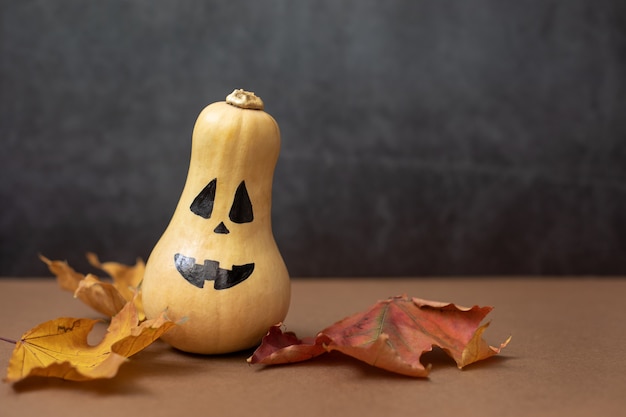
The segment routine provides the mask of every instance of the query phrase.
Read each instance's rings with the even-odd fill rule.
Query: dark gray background
[[[236,87],[258,92],[282,128],[283,146],[275,177],[273,220],[276,238],[292,276],[337,276],[487,274],[626,274],[626,3],[622,0],[548,0],[526,1],[484,0],[168,1],[0,0],[0,102],[1,168],[0,275],[48,275],[37,254],[67,260],[81,271],[84,251],[96,251],[102,259],[132,263],[137,256],[146,258],[170,219],[186,177],[192,127],[201,108],[223,98]]]

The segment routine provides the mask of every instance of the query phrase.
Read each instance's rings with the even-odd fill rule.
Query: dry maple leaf
[[[93,274],[85,275],[75,271],[66,261],[51,260],[40,254],[40,259],[47,264],[49,269],[57,278],[57,282],[61,288],[73,292],[74,296],[95,310],[109,317],[117,314],[127,302],[132,301],[136,305],[140,320],[145,318],[140,291],[140,285],[145,269],[145,263],[139,258],[133,267],[115,262],[108,262],[102,263],[94,253],[87,253],[87,259],[91,265],[107,273],[112,278],[112,283],[103,281]]]
[[[488,324],[480,326],[481,321],[493,308],[475,306],[471,308],[459,307],[450,303],[443,303],[399,296],[378,302],[366,311],[348,317],[324,329],[316,336],[300,340],[291,332],[283,333],[278,325],[271,328],[259,347],[248,360],[249,363],[276,364],[304,361],[329,351],[336,350],[377,367],[409,376],[427,377],[430,367],[424,367],[420,361],[422,354],[432,350],[433,346],[438,346],[454,359],[459,368],[494,355],[507,345],[508,340],[497,348],[488,345],[481,336]]]
[[[39,257],[48,267],[49,271],[55,275],[57,279],[57,282],[62,289],[73,292],[77,289],[80,281],[84,279],[85,275],[77,272],[65,261],[51,260],[40,254]]]
[[[102,378],[111,378],[116,375],[119,367],[129,357],[142,350],[176,324],[163,314],[158,318],[140,323],[135,305],[129,301],[120,312],[112,319],[106,335],[99,344],[93,346],[88,344],[88,335],[99,320],[68,318],[60,318],[43,323],[26,332],[17,343],[11,356],[5,382],[15,382],[30,376],[56,377],[69,380],[80,381]]]
[[[142,260],[138,258],[135,265],[131,266],[115,262],[107,262],[101,263],[98,257],[95,253],[89,252],[86,255],[88,262],[93,266],[107,273],[113,279],[113,284],[128,301],[134,297],[135,290],[139,287],[145,272],[145,264]]]
[[[80,281],[78,287],[74,293],[74,297],[79,299],[92,308],[108,317],[112,317],[120,311],[124,307],[126,303],[133,300],[127,300],[113,284],[100,281],[95,275],[87,274],[84,279]],[[140,321],[144,318],[141,312]]]

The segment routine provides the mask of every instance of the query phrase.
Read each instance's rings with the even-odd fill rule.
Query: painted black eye
[[[217,179],[214,179],[207,184],[207,185],[195,198],[190,206],[190,210],[194,213],[206,219],[210,218],[212,214],[216,191],[216,185]]]
[[[238,187],[236,191],[233,203],[229,215],[230,220],[236,223],[247,223],[253,221],[253,216],[252,205],[245,185],[245,181],[242,181]]]

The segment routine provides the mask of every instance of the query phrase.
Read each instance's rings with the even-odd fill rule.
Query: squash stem
[[[255,93],[253,92],[246,91],[242,89],[236,89],[226,97],[226,103],[244,109],[264,110],[264,104],[261,98],[255,95]]]

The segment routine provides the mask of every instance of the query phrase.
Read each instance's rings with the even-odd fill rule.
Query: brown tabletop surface
[[[499,355],[459,371],[451,359],[437,350],[422,357],[433,366],[429,378],[410,378],[382,371],[337,353],[329,354],[307,362],[275,367],[249,366],[245,360],[251,352],[209,357],[183,354],[159,341],[124,364],[116,378],[79,383],[54,379],[28,379],[16,384],[2,383],[0,395],[0,416],[210,416],[410,416],[626,416],[626,278],[533,278],[515,277],[469,278],[445,278],[293,279],[292,305],[284,325],[301,336],[308,336],[346,316],[363,310],[380,299],[402,294],[463,305],[489,305],[496,308],[486,318],[492,322],[483,337],[492,345],[497,345],[511,335],[511,344]],[[60,290],[53,279],[0,279],[0,336],[17,339],[27,330],[44,321],[63,316],[93,318],[99,317],[69,293]],[[3,377],[14,345],[0,341],[0,361]]]

